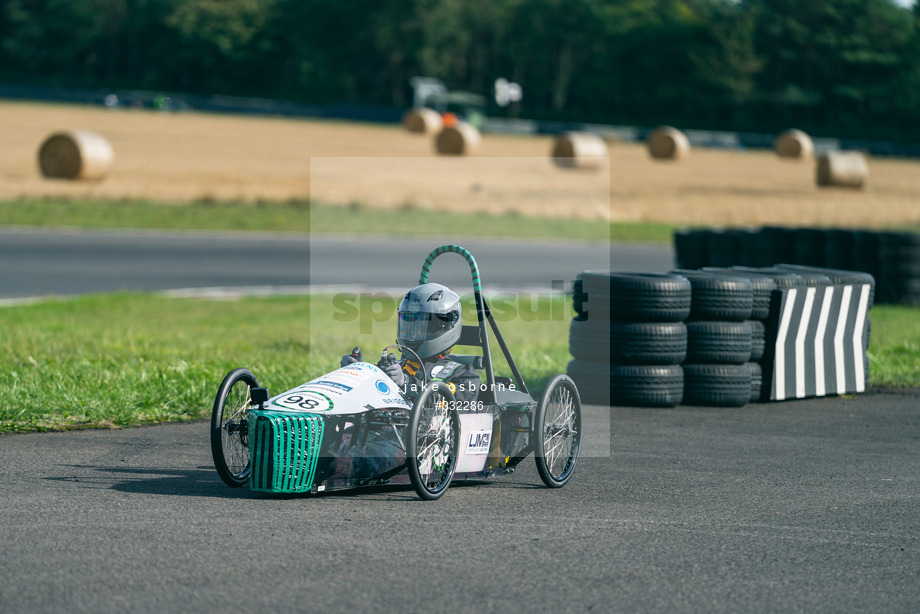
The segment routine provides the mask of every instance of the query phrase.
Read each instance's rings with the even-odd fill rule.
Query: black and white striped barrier
[[[859,285],[837,285],[778,289],[773,292],[770,317],[767,323],[767,350],[763,360],[764,379],[763,400],[778,401],[789,399],[864,392],[866,384],[866,351],[868,343],[868,319],[870,284]]]

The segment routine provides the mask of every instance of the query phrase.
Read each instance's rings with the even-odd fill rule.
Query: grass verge
[[[920,319],[917,308],[881,305],[872,308],[870,314],[872,327],[868,354],[870,361],[869,385],[900,388],[920,388]]]
[[[249,367],[273,393],[282,392],[337,367],[341,355],[360,345],[368,361],[395,337],[395,313],[383,322],[379,310],[352,317],[337,312],[330,296],[254,298],[231,301],[175,299],[141,293],[87,296],[0,309],[0,389],[5,390],[7,402],[0,406],[0,433],[99,427],[116,427],[208,418],[219,382],[228,371],[237,366]],[[566,335],[569,315],[560,299],[543,298],[527,316],[503,322],[501,327],[528,385],[539,391],[552,373],[564,371],[568,359]]]
[[[605,223],[590,220],[536,218],[513,214],[493,215],[478,213],[466,214],[425,210],[408,205],[396,210],[371,209],[356,203],[347,206],[311,205],[307,200],[246,203],[203,200],[187,203],[169,203],[144,200],[113,201],[54,198],[23,199],[0,201],[0,225],[15,226],[103,228],[138,228],[172,230],[309,232],[353,234],[382,234],[398,236],[421,236],[444,233],[445,229],[457,236],[495,236],[529,238],[550,238],[595,241],[617,241],[670,242],[674,227],[666,224],[648,223]]]

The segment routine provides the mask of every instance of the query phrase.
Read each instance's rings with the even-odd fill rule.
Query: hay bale
[[[410,109],[403,115],[403,124],[408,132],[415,133],[430,134],[438,132],[442,127],[442,117],[438,112],[432,109],[424,107]]]
[[[608,150],[605,141],[596,134],[587,132],[567,132],[558,135],[554,141],[551,154],[554,163],[559,167],[568,168],[597,169],[607,162]]]
[[[794,129],[790,129],[779,134],[774,142],[774,149],[779,156],[785,158],[803,159],[810,158],[814,152],[814,147],[813,142],[809,135],[800,130]]]
[[[477,150],[481,140],[481,136],[478,130],[468,122],[456,122],[456,125],[443,128],[437,135],[435,141],[436,153],[448,155],[468,155],[473,153]]]
[[[858,189],[862,189],[865,185],[868,174],[867,158],[863,153],[855,151],[833,151],[820,155],[817,160],[817,167],[816,178],[818,186],[844,187]]]
[[[667,126],[663,126],[656,129],[649,134],[647,141],[647,145],[651,156],[656,159],[666,159],[677,160],[687,155],[690,151],[690,144],[688,139],[684,133],[672,127]]]
[[[80,130],[56,132],[45,140],[39,149],[39,166],[44,177],[77,180],[100,180],[106,175],[114,159],[113,149],[104,137],[96,133]]]

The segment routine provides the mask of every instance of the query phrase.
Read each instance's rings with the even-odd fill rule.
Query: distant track
[[[322,286],[354,285],[372,288],[404,288],[415,284],[424,257],[434,247],[445,242],[460,243],[472,251],[480,264],[484,288],[520,289],[551,288],[553,280],[570,281],[580,271],[593,268],[653,272],[672,268],[673,252],[670,246],[641,244],[605,244],[542,240],[403,238],[372,236],[345,237],[258,233],[209,233],[183,232],[21,229],[0,228],[0,300],[24,299],[53,295],[70,295],[124,290],[155,291],[176,289],[262,287],[283,289],[311,284]],[[443,256],[432,269],[432,280],[454,285],[469,284],[469,272],[463,259]]]

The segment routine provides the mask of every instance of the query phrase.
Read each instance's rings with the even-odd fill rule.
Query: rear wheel
[[[251,408],[251,389],[259,386],[254,375],[247,369],[237,368],[230,372],[224,379],[220,386],[213,406],[210,439],[212,454],[216,469],[222,480],[231,487],[239,487],[247,483],[251,469],[248,436],[248,415]]]
[[[582,416],[580,396],[574,383],[567,375],[560,374],[554,377],[546,386],[537,407],[534,423],[534,445],[537,468],[543,482],[550,488],[558,488],[566,484],[573,472],[576,464],[580,445],[582,422]]]
[[[435,500],[441,497],[449,486],[457,465],[459,454],[460,424],[453,395],[443,383],[436,382],[425,387],[416,400],[412,410],[408,426],[407,457],[408,472],[412,484],[420,498],[427,500]]]

